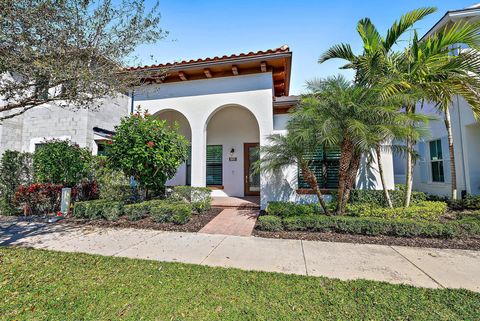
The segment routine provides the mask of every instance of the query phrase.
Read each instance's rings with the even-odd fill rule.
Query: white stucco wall
[[[414,169],[413,184],[414,189],[431,194],[447,196],[451,194],[451,182],[448,144],[447,143],[447,134],[444,122],[444,114],[437,111],[432,103],[425,103],[421,109],[418,105],[418,112],[434,116],[439,119],[430,122],[428,126],[430,132],[429,137],[427,137],[417,144],[416,149],[420,154],[420,158],[415,165]],[[454,143],[458,198],[464,189],[469,194],[480,194],[480,175],[479,171],[480,145],[480,124],[475,119],[472,111],[470,107],[463,98],[457,97],[450,108]],[[444,165],[445,182],[432,182],[432,178],[429,149],[429,142],[438,139],[442,140],[442,149]],[[394,168],[398,168],[398,160]]]

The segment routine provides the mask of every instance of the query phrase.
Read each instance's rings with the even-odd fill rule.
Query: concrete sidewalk
[[[249,237],[156,231],[150,230],[89,228],[37,222],[2,221],[0,223],[0,245],[12,245],[71,252],[81,252],[104,255],[199,264],[212,266],[231,267],[243,269],[328,277],[346,280],[353,279],[365,279],[408,284],[416,286],[434,288],[464,288],[480,292],[480,252],[463,250],[447,250],[392,246],[272,239]]]

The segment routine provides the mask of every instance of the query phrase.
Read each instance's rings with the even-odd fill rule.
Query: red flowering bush
[[[91,200],[98,199],[99,195],[99,191],[98,184],[96,181],[89,181],[91,182],[86,182],[80,183],[76,185],[72,188],[71,195],[72,201],[86,201]]]
[[[62,184],[43,183],[45,184],[40,184],[20,185],[16,192],[15,201],[25,209],[26,214],[35,215],[47,214],[59,211],[60,206]]]

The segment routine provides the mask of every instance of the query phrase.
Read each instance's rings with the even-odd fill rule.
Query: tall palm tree
[[[313,153],[315,148],[310,137],[304,139],[293,131],[286,134],[287,135],[274,134],[267,137],[268,144],[261,147],[261,157],[258,165],[260,170],[266,172],[274,172],[293,165],[297,165],[301,170],[304,179],[315,193],[322,208],[325,214],[330,215],[328,208],[324,200],[323,195],[319,186],[315,175],[310,168],[309,165],[308,155]]]
[[[349,61],[343,68],[354,68],[356,82],[365,86],[376,86],[384,89],[383,98],[389,98],[395,95],[399,95],[405,98],[403,105],[406,114],[414,114],[416,110],[416,105],[419,100],[424,100],[436,102],[438,107],[445,112],[445,121],[449,135],[449,145],[452,173],[452,197],[456,197],[456,187],[453,146],[448,107],[455,95],[461,95],[465,97],[477,115],[479,98],[476,90],[478,86],[479,64],[478,57],[471,54],[454,56],[452,54],[456,44],[463,43],[473,48],[478,49],[480,42],[480,28],[478,23],[468,24],[459,22],[450,28],[444,28],[431,37],[424,41],[419,40],[416,32],[403,52],[393,52],[393,45],[397,43],[403,34],[411,28],[415,23],[436,10],[435,8],[421,8],[410,12],[404,15],[390,27],[384,39],[368,18],[359,21],[357,28],[363,42],[363,51],[361,55],[355,56],[349,45],[343,44],[334,46],[319,58],[320,63],[333,58],[340,58]],[[409,207],[412,187],[413,169],[414,137],[407,137],[406,142],[407,153],[406,190],[404,205]]]

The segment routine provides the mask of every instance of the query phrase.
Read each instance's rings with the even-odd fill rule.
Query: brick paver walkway
[[[254,228],[258,214],[258,210],[250,209],[226,208],[210,222],[200,230],[200,233],[245,236],[250,236]]]

